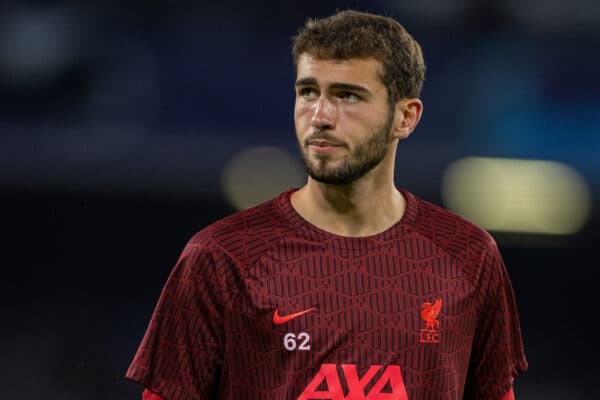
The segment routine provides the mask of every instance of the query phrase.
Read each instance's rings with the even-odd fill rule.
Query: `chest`
[[[409,251],[400,245],[356,251],[325,248],[303,251],[286,248],[267,254],[250,268],[227,330],[230,355],[244,358],[243,364],[257,368],[249,373],[251,381],[276,381],[279,387],[295,387],[292,391],[299,394],[320,375],[334,377],[337,373],[345,394],[352,390],[348,382],[362,382],[361,393],[367,393],[383,379],[391,380],[388,375],[397,370],[403,387],[410,393],[434,383],[443,391],[445,386],[460,387],[466,375],[476,320],[472,286],[462,273],[461,264],[443,252]],[[336,386],[337,378],[331,378],[324,386]],[[268,373],[263,377],[256,376],[264,368]],[[319,372],[324,368],[331,371],[327,374]]]

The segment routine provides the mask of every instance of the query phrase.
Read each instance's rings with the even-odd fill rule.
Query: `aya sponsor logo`
[[[396,365],[390,365],[386,367],[379,365],[373,365],[359,378],[356,364],[342,364],[339,373],[337,364],[322,364],[320,369],[304,390],[297,400],[325,399],[338,400],[409,400],[406,391],[400,368]],[[342,380],[346,383],[347,389],[343,389]],[[371,388],[366,392],[367,387]]]

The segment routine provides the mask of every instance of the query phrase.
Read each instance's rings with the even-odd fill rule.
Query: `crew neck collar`
[[[324,230],[308,222],[295,210],[291,204],[291,195],[299,189],[295,188],[282,193],[279,198],[279,206],[285,218],[308,240],[326,243],[350,249],[365,249],[382,246],[387,242],[394,240],[405,235],[408,227],[409,228],[414,224],[417,214],[417,202],[415,196],[403,189],[398,188],[399,192],[402,194],[406,201],[406,208],[404,214],[401,219],[389,228],[382,232],[373,235],[356,237],[338,235]]]

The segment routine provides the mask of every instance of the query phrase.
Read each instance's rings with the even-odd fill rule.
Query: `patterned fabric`
[[[161,396],[147,389],[145,389],[142,394],[142,400],[164,400]]]
[[[169,400],[190,399],[451,399],[497,400],[509,391],[516,376],[527,368],[511,283],[493,238],[486,232],[451,213],[401,190],[408,203],[403,219],[385,232],[369,237],[343,237],[325,232],[304,221],[290,205],[291,190],[254,208],[228,216],[197,233],[186,245],[164,288],[142,342],[126,376]]]

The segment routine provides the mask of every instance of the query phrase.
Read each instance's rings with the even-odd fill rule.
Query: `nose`
[[[337,121],[338,113],[337,106],[325,96],[321,96],[312,106],[313,110],[312,111],[311,126],[312,126],[321,130],[329,129],[333,129]]]

